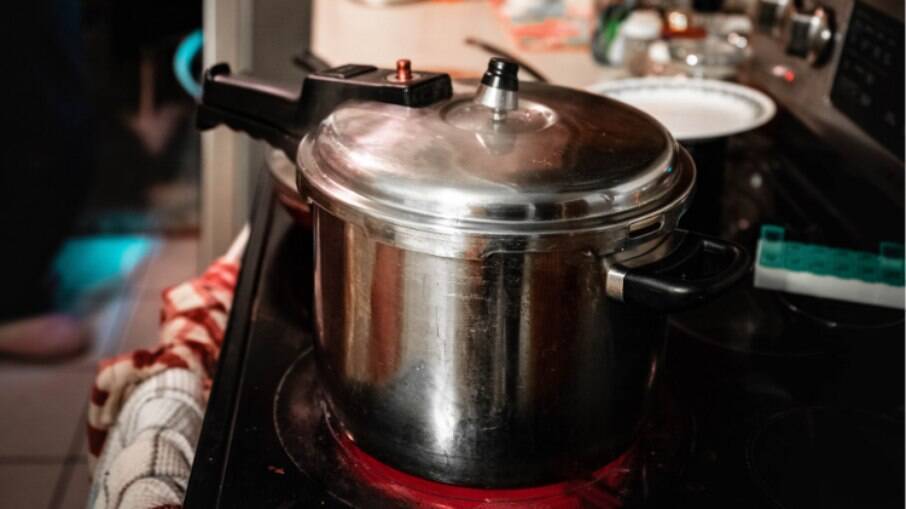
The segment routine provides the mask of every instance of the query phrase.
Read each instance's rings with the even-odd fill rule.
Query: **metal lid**
[[[678,147],[668,131],[653,118],[625,104],[590,93],[545,84],[521,83],[515,104],[507,97],[506,108],[493,109],[480,96],[473,99],[476,83],[458,84],[453,98],[423,109],[372,102],[349,102],[339,107],[303,140],[298,157],[303,191],[329,210],[423,227],[450,227],[494,233],[564,231],[580,226],[594,227],[635,216],[676,201],[684,201],[691,188],[694,169],[677,158]]]

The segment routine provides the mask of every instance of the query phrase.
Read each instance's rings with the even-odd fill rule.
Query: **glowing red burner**
[[[366,453],[344,434],[340,433],[336,437],[352,471],[364,482],[385,493],[387,497],[424,509],[465,509],[480,508],[484,509],[521,508],[544,509],[571,509],[588,508],[617,509],[623,507],[623,502],[618,494],[626,486],[633,462],[635,448],[631,449],[606,466],[592,473],[585,479],[518,489],[483,489],[455,486],[427,480],[406,473],[389,466]]]

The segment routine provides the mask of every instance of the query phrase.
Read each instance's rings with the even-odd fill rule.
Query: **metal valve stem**
[[[504,122],[508,111],[512,111],[518,109],[518,77],[519,65],[509,60],[497,57],[490,59],[487,70],[484,74],[473,101],[492,109],[493,113],[492,119],[495,123]]]

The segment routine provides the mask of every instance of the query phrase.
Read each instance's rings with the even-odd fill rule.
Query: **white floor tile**
[[[63,468],[63,464],[6,464],[0,463],[0,507],[22,509],[40,509],[49,508],[57,481]]]
[[[83,433],[83,418],[94,376],[90,371],[62,371],[51,366],[22,366],[7,366],[0,370],[0,400],[0,458],[11,457],[65,458],[69,453],[76,433]]]
[[[136,300],[128,322],[122,329],[121,338],[118,343],[118,353],[130,352],[139,349],[148,349],[153,348],[158,344],[160,328],[160,314],[163,300],[158,296],[150,296],[146,295]]]

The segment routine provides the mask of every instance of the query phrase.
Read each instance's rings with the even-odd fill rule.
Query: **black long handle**
[[[245,132],[253,137],[261,139],[282,150],[294,161],[299,144],[306,131],[319,123],[339,105],[348,100],[376,101],[415,108],[428,106],[452,97],[452,86],[449,74],[421,72],[397,76],[397,72],[368,65],[349,64],[308,74],[298,92],[249,77],[232,75],[228,64],[217,64],[205,72],[201,100],[197,115],[197,127],[203,130],[224,124],[232,129]]]
[[[198,108],[196,122],[198,129],[205,130],[223,124],[234,130],[245,132],[254,138],[261,139],[282,150],[289,156],[291,160],[295,160],[296,151],[303,134],[299,128],[297,118],[301,93],[250,77],[233,75],[227,64],[217,64],[206,71],[204,75],[202,98]]]
[[[309,49],[305,49],[303,52],[293,57],[293,62],[296,67],[307,73],[316,73],[327,69],[331,67],[327,62]]]
[[[621,284],[610,284],[608,289],[618,287],[619,295],[612,295],[628,303],[644,306],[665,313],[680,311],[699,305],[715,297],[731,287],[747,273],[750,267],[750,256],[744,248],[735,243],[682,230],[673,233],[682,236],[678,246],[670,255],[654,264],[636,268],[612,267],[613,274],[608,274],[609,281],[614,278],[621,280]]]

